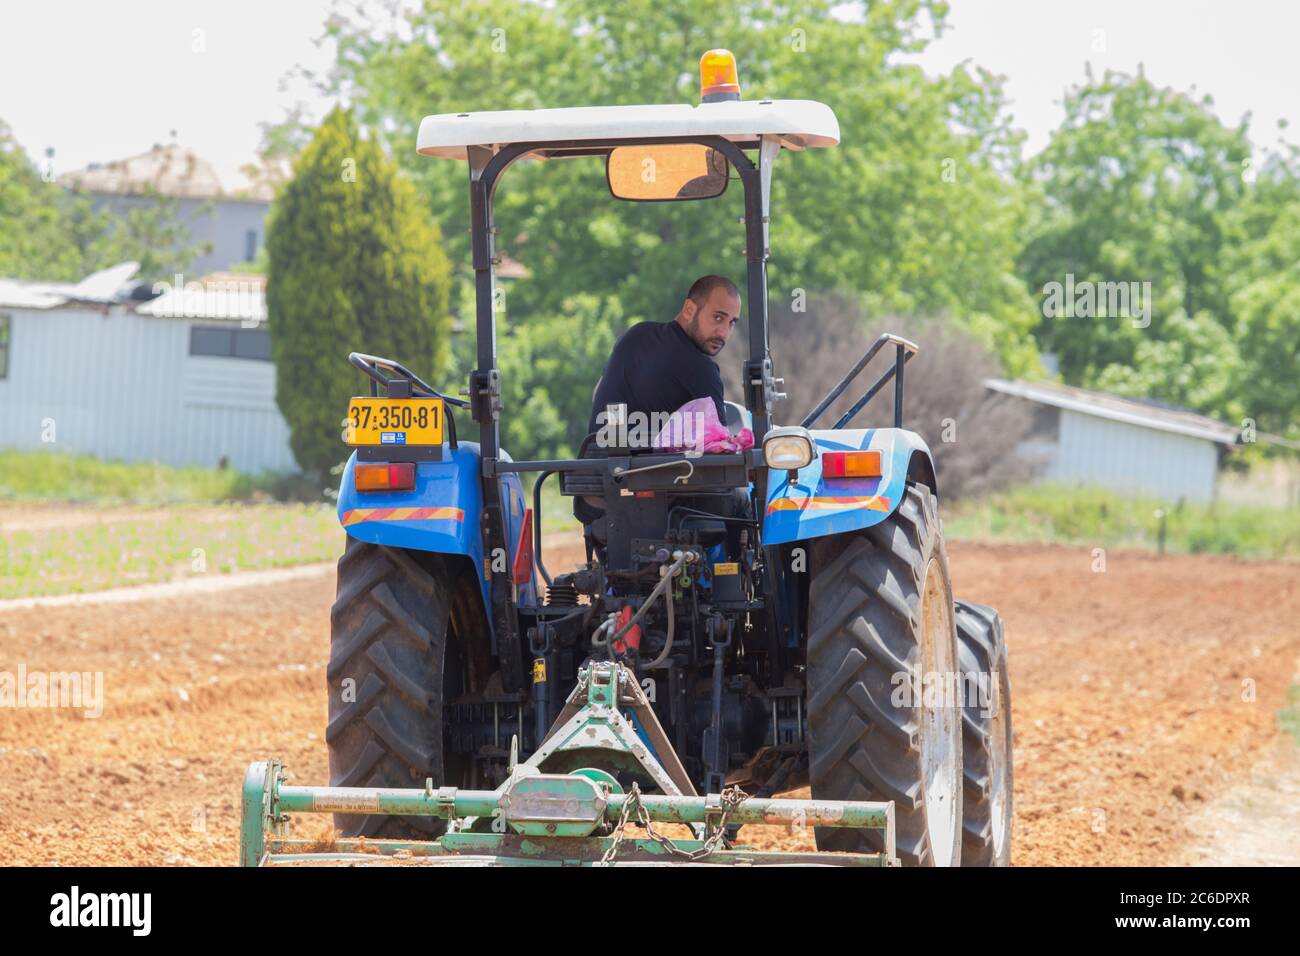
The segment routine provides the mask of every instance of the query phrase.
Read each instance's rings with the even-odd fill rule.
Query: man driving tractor
[[[600,428],[606,425],[606,410],[609,405],[625,405],[625,426],[641,421],[660,421],[693,399],[712,398],[721,423],[727,421],[721,372],[712,357],[720,353],[738,321],[741,305],[739,290],[730,279],[712,274],[699,277],[691,286],[676,317],[670,322],[644,321],[632,327],[620,337],[593,392],[593,404],[588,425],[589,441],[602,446]],[[573,513],[587,527],[605,512],[604,503],[596,496],[575,497]],[[653,440],[657,427],[642,431],[648,441]]]
[[[694,281],[675,319],[666,323],[647,321],[633,326],[618,340],[594,392],[588,432],[595,433],[604,422],[603,413],[610,404],[624,404],[630,420],[635,413],[651,418],[671,414],[689,401],[707,397],[713,399],[720,421],[727,422],[721,373],[712,358],[721,352],[739,319],[741,300],[737,285],[721,275],[706,275]]]

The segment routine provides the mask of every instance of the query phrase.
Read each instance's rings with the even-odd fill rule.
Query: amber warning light
[[[724,49],[715,49],[707,52],[702,56],[700,63],[701,87],[701,102],[706,103],[740,99],[740,90],[735,56],[729,51]]]

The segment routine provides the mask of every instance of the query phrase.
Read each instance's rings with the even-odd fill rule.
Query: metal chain
[[[694,850],[683,850],[672,839],[656,831],[647,811],[641,801],[639,786],[634,782],[623,806],[619,821],[614,830],[613,841],[601,859],[600,865],[610,865],[625,837],[625,830],[635,808],[637,822],[646,830],[648,837],[674,856],[690,861],[697,861],[714,853],[725,840],[727,819],[731,811],[750,796],[738,786],[726,787],[720,796],[722,811],[716,826],[700,847]]]
[[[634,781],[630,792],[624,802],[619,821],[615,827],[612,835],[613,839],[611,844],[603,855],[598,865],[603,866],[611,865],[625,836],[625,831],[629,821],[633,805],[640,807],[640,793],[639,788]]]

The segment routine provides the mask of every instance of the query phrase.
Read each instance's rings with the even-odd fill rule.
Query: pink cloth
[[[735,452],[752,448],[754,443],[752,432],[747,426],[735,435],[731,435],[726,425],[719,420],[716,406],[712,399],[707,397],[690,401],[673,413],[655,438],[654,446],[657,451],[682,451],[700,453],[722,453]]]

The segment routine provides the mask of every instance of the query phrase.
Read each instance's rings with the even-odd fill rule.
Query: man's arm
[[[677,377],[679,382],[692,399],[709,397],[714,403],[721,423],[726,424],[726,412],[724,404],[724,387],[719,367],[712,360],[704,359],[704,361],[690,364],[688,368],[679,369]]]
[[[720,422],[725,425],[727,418],[724,402],[724,388],[719,367],[714,362],[709,362],[711,371],[708,397],[712,398],[718,413]]]

